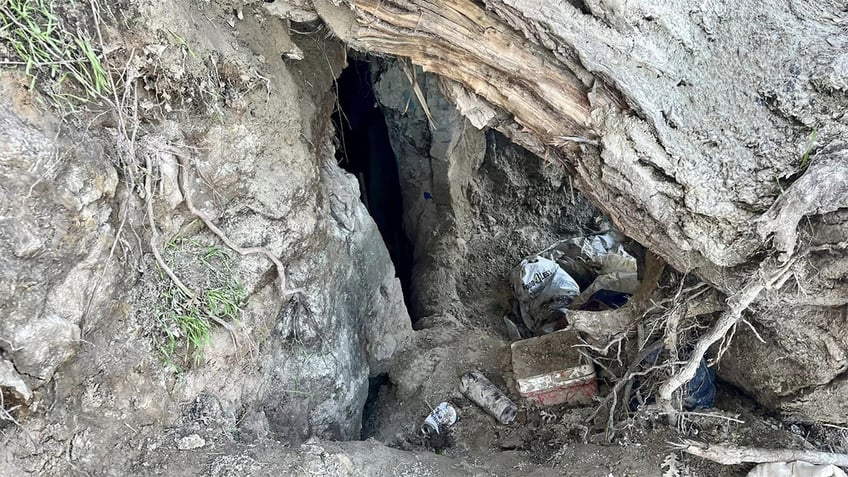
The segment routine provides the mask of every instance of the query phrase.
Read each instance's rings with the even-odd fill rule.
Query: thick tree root
[[[758,232],[764,240],[772,236],[775,249],[785,254],[790,254],[796,249],[798,238],[798,224],[805,216],[818,215],[848,207],[848,151],[838,147],[845,147],[843,143],[829,149],[838,149],[829,156],[823,153],[824,157],[815,156],[805,174],[794,183],[775,201],[770,209],[761,218],[758,225]]]
[[[848,248],[848,241],[839,243],[807,248],[787,259],[784,257],[767,259],[762,262],[758,272],[750,279],[745,287],[727,300],[727,308],[712,329],[698,340],[690,357],[679,371],[672,376],[660,387],[658,395],[658,402],[671,418],[676,417],[677,411],[672,404],[672,397],[677,390],[694,377],[701,361],[710,347],[717,342],[725,337],[728,331],[742,319],[742,314],[757,298],[764,289],[780,288],[791,275],[791,270],[796,263],[811,253],[830,250],[844,249]],[[720,353],[717,359],[721,357]]]

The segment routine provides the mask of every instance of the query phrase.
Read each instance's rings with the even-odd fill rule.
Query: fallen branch
[[[832,465],[844,467],[848,466],[848,454],[841,454],[807,450],[785,449],[772,449],[745,447],[728,444],[713,444],[688,440],[677,443],[669,443],[677,449],[693,455],[726,465],[732,465],[744,463],[758,463],[804,461],[813,464]]]

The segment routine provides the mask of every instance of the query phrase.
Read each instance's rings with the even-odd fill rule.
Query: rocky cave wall
[[[544,161],[492,130],[481,130],[472,125],[442,93],[436,77],[398,61],[374,59],[371,72],[377,99],[389,123],[390,140],[398,161],[404,209],[404,229],[415,246],[410,311],[414,317],[449,315],[467,324],[485,324],[501,332],[502,325],[498,320],[511,309],[508,273],[521,259],[564,237],[580,235],[602,226],[597,220],[602,216],[570,182],[565,171]],[[417,83],[421,97],[415,93],[413,85]]]
[[[109,21],[133,21],[133,33],[105,30],[113,61],[127,65],[126,74],[136,80],[140,124],[130,144],[120,130],[121,118],[106,113],[84,128],[88,115],[62,120],[48,109],[21,73],[3,73],[0,160],[2,175],[2,311],[0,348],[4,394],[22,426],[4,423],[3,468],[7,476],[25,472],[60,473],[70,465],[82,472],[99,472],[104,461],[114,472],[129,473],[157,448],[193,434],[207,440],[225,436],[243,441],[268,436],[296,442],[311,436],[357,440],[370,376],[385,372],[394,354],[410,343],[410,321],[388,253],[359,198],[357,181],[335,165],[328,118],[334,104],[333,80],[344,66],[345,47],[320,33],[290,36],[287,23],[258,4],[235,8],[227,2],[191,4],[136,1]],[[185,206],[184,193],[238,245],[266,247],[285,264],[287,294],[282,294],[274,265],[260,254],[234,257],[228,273],[239,281],[248,297],[231,333],[216,325],[198,363],[186,358],[191,350],[180,347],[170,353],[179,366],[170,366],[162,351],[175,324],[168,322],[170,284],[151,254],[151,246],[166,254],[185,240],[207,247],[221,243]],[[192,286],[189,264],[174,261],[170,266]],[[301,62],[287,59],[286,52],[303,54]],[[151,178],[150,195],[145,195],[145,177]],[[146,214],[149,199],[154,225]],[[182,43],[170,32],[181,32]]]

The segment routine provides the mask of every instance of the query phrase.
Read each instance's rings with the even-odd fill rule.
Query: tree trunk
[[[813,411],[833,393],[848,386],[839,377],[848,366],[848,333],[844,332],[847,288],[848,186],[848,13],[844,4],[836,1],[663,2],[598,0],[314,0],[315,10],[337,35],[357,50],[404,57],[441,77],[446,94],[475,125],[495,128],[541,157],[566,164],[584,193],[606,212],[621,230],[681,271],[694,273],[729,296],[750,280],[765,256],[784,261],[796,255],[791,278],[778,290],[769,290],[754,301],[757,319],[772,340],[759,355],[747,356],[745,350],[731,349],[737,356],[725,376],[774,406],[817,419],[846,422],[847,403],[825,412]],[[782,353],[797,367],[791,380],[775,386],[758,374],[757,358]]]

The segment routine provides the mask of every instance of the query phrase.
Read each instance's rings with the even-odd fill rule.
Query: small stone
[[[301,60],[305,57],[303,52],[300,48],[295,45],[291,45],[289,51],[283,52],[281,56],[283,60],[289,59],[296,60]]]
[[[177,443],[177,448],[180,450],[191,450],[200,448],[205,445],[205,440],[197,434],[193,434],[180,438]]]

